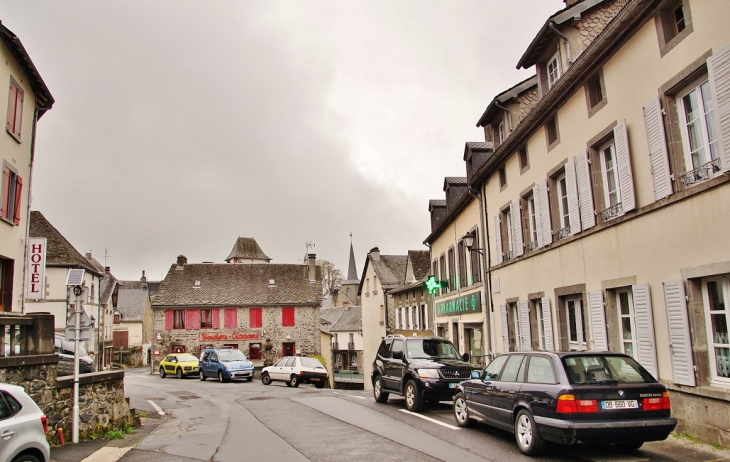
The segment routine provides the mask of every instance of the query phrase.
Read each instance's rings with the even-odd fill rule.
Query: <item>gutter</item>
[[[482,255],[486,263],[482,265],[483,277],[483,289],[485,297],[489,304],[490,310],[485,312],[485,343],[487,347],[486,356],[489,356],[490,362],[492,358],[491,321],[491,316],[494,311],[493,304],[491,270],[491,248],[489,245],[489,229],[485,217],[487,213],[487,203],[483,195],[469,187],[468,190],[470,195],[478,199],[479,205],[479,212],[481,225],[481,236],[483,244],[483,250],[486,250],[486,255]]]
[[[570,42],[568,38],[563,34],[555,27],[555,23],[553,19],[548,21],[548,25],[551,31],[557,35],[566,42],[566,48],[568,64],[571,65],[573,64]]]
[[[500,109],[506,112],[508,116],[508,124],[510,132],[510,134],[513,130],[513,124],[511,112],[499,103],[499,101],[495,100],[495,106]]]

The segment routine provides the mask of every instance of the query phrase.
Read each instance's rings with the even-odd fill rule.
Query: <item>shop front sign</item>
[[[471,294],[448,300],[439,302],[436,303],[436,312],[437,316],[445,316],[459,314],[464,314],[476,312],[481,312],[482,308],[480,292],[476,292]]]
[[[206,341],[218,341],[241,340],[261,340],[261,333],[253,333],[235,332],[229,333],[213,332],[209,333],[205,332],[199,332],[199,339],[201,342]]]

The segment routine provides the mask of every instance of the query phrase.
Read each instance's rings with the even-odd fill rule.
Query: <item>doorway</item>
[[[282,343],[283,356],[294,356],[295,350],[295,342],[286,342]]]
[[[567,325],[569,346],[569,350],[574,351],[581,351],[586,350],[586,319],[582,296],[580,295],[565,297],[565,307],[567,314]]]

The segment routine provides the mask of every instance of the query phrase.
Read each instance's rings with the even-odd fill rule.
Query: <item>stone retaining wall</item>
[[[721,397],[713,397],[710,392],[705,396],[701,396],[695,393],[688,393],[682,390],[678,386],[668,385],[672,410],[672,416],[679,420],[675,432],[684,433],[708,443],[714,443],[726,448],[730,447],[730,403]]]

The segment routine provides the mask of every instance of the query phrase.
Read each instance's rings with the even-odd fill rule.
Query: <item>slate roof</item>
[[[153,306],[199,306],[289,304],[320,304],[322,296],[322,271],[320,266],[316,266],[316,283],[309,283],[309,264],[262,264],[187,264],[183,266],[173,264],[152,301]],[[275,286],[269,286],[269,279],[275,279]],[[200,281],[199,288],[195,287],[195,281]]]
[[[251,260],[249,259],[271,261],[271,258],[264,253],[254,238],[250,238],[238,237],[238,238],[230,254],[225,260],[227,262],[234,258]]]
[[[426,250],[409,250],[408,255],[411,262],[413,269],[415,279],[420,281],[428,276],[431,270],[430,265],[430,251]]]
[[[122,321],[127,322],[141,322],[143,319],[145,310],[149,301],[147,290],[135,289],[130,289],[120,288],[118,292],[118,298],[116,310],[122,314]]]
[[[380,255],[379,261],[368,258],[378,278],[383,289],[390,289],[402,283],[406,269],[407,261],[407,255]]]
[[[47,266],[54,267],[58,267],[81,268],[98,276],[104,276],[104,271],[99,271],[87,258],[77,251],[63,235],[45,218],[41,212],[35,211],[31,211],[29,230],[29,237],[47,238],[46,261]]]
[[[320,309],[320,325],[322,330],[326,332],[330,332],[331,328],[335,323],[342,313],[345,307],[332,307],[330,308],[324,308]]]
[[[100,284],[100,295],[101,303],[105,304],[109,303],[111,297],[114,291],[115,286],[118,284],[118,280],[111,274],[108,274],[102,278]]]
[[[362,331],[362,308],[358,306],[352,306],[342,310],[341,314],[337,320],[329,329],[330,332],[357,331]]]

